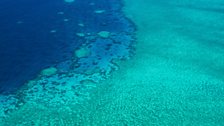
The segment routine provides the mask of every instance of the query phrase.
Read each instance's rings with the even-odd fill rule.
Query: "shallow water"
[[[212,0],[172,0],[168,1],[148,0],[124,0],[123,12],[119,8],[123,6],[121,1],[107,2],[98,0],[89,2],[90,6],[97,6],[97,8],[85,10],[87,12],[94,12],[95,14],[88,18],[80,14],[81,19],[87,19],[92,24],[81,32],[85,34],[90,30],[94,31],[93,35],[85,36],[86,43],[77,49],[72,59],[59,63],[47,72],[43,72],[36,78],[24,84],[22,88],[15,94],[1,96],[1,106],[4,111],[0,111],[1,125],[46,125],[67,126],[79,125],[83,126],[90,125],[105,126],[103,125],[128,126],[147,126],[151,125],[156,126],[220,126],[224,125],[224,80],[223,72],[224,68],[224,24],[222,21],[224,18],[224,3],[220,0],[210,1]],[[105,22],[99,26],[92,22],[96,19],[105,19],[104,10],[110,14],[106,19],[113,19],[105,29]],[[76,0],[72,4],[81,6],[82,1]],[[103,5],[108,5],[109,10],[102,9]],[[78,34],[79,37],[84,34]],[[51,70],[55,68],[58,71]]]

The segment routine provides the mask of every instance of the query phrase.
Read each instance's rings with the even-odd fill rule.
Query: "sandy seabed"
[[[224,18],[224,15],[218,11],[220,7],[220,1],[195,1],[191,0],[184,2],[172,0],[168,2],[160,2],[153,0],[125,0],[125,6],[124,11],[129,18],[137,25],[137,32],[136,55],[129,61],[120,63],[120,70],[114,73],[110,79],[102,83],[92,94],[94,94],[91,101],[87,105],[87,111],[90,112],[89,116],[91,124],[102,125],[123,125],[138,126],[136,125],[147,126],[151,125],[160,126],[183,126],[187,125],[192,126],[219,126],[224,125],[224,73],[224,59],[223,32],[224,24],[221,22],[216,22]]]
[[[224,36],[224,23],[221,22],[224,16],[219,10],[221,1],[209,1],[199,2],[191,0],[184,2],[176,0],[171,0],[168,2],[159,2],[155,0],[125,0],[124,12],[137,26],[136,38],[137,37],[135,56],[129,60],[120,62],[120,69],[112,74],[109,79],[103,81],[90,91],[90,99],[85,101],[81,104],[70,106],[65,106],[57,110],[47,109],[41,106],[33,105],[33,108],[27,109],[29,105],[25,105],[8,119],[8,125],[17,120],[28,120],[29,124],[39,125],[70,126],[78,125],[83,126],[224,126],[224,48],[223,44]],[[18,118],[22,111],[25,116]]]

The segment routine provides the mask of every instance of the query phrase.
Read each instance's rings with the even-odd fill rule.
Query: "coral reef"
[[[75,32],[78,38],[83,41],[83,45],[79,49],[75,50],[74,55],[67,60],[56,64],[54,66],[44,69],[37,78],[29,81],[19,90],[14,94],[8,98],[4,98],[1,100],[4,104],[0,105],[0,117],[6,125],[11,125],[17,123],[21,125],[29,125],[36,124],[47,125],[50,123],[57,125],[68,124],[73,120],[66,120],[69,121],[64,123],[66,115],[70,116],[71,113],[64,112],[63,117],[58,117],[57,111],[65,109],[71,109],[67,106],[72,106],[83,103],[90,98],[90,90],[96,87],[99,82],[109,77],[111,72],[119,68],[115,61],[120,60],[129,59],[133,52],[132,43],[133,45],[135,26],[121,13],[121,5],[120,1],[114,1],[100,0],[93,4],[89,4],[89,6],[94,6],[92,10],[101,10],[101,6],[106,3],[110,7],[105,7],[102,12],[98,11],[89,16],[95,17],[93,23],[91,18],[81,21],[85,23],[79,23],[80,31]],[[64,15],[64,12],[57,12],[61,15]],[[82,3],[92,3],[89,1],[85,1]],[[23,116],[19,117],[22,112]],[[73,0],[65,2],[73,2]],[[27,121],[23,121],[26,117]],[[46,119],[42,118],[46,117]]]

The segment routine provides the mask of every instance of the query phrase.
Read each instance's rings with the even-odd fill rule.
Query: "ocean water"
[[[0,50],[1,57],[0,70],[0,77],[1,92],[11,92],[15,91],[19,88],[28,80],[35,78],[40,71],[45,68],[67,59],[72,56],[72,51],[83,43],[81,40],[73,35],[79,28],[76,26],[78,18],[71,14],[75,9],[67,7],[66,3],[60,0],[50,1],[46,1],[42,0],[37,2],[37,1],[20,0],[18,1],[2,1],[0,9],[1,9],[1,19],[0,23],[1,27],[0,34],[1,41]],[[62,11],[66,14],[61,15],[57,13]],[[64,21],[64,19],[68,19],[69,21]],[[53,31],[57,31],[54,34]]]
[[[86,32],[84,33],[98,32],[101,30],[110,30],[111,32],[121,30],[120,25],[116,23],[108,25],[111,23],[110,19],[114,20],[112,16],[108,15],[112,12],[109,12],[100,16],[94,15],[94,10],[111,10],[111,6],[104,1],[95,1],[102,4],[98,5],[89,5],[91,1],[76,1],[74,4],[65,2],[61,0],[51,1],[32,1],[22,0],[20,1],[3,1],[1,5],[1,34],[1,43],[0,47],[1,53],[0,76],[1,92],[11,92],[15,91],[23,85],[27,80],[34,79],[41,70],[48,67],[57,65],[59,63],[71,59],[75,49],[81,46],[86,41],[81,37],[76,35],[77,33]],[[84,25],[88,25],[88,28],[82,28]],[[89,9],[82,9],[87,8]]]
[[[3,57],[1,61],[1,76],[0,113],[0,126],[30,126],[34,125],[41,126],[166,126],[224,126],[224,120],[224,30],[224,2],[220,0],[131,0],[85,0],[26,1],[9,1],[5,0],[0,2],[1,7],[0,34],[1,39],[0,52]]]
[[[117,62],[130,58],[133,54],[133,47],[135,26],[122,12],[122,2],[118,0],[114,1],[99,0],[93,1],[88,0],[84,1],[65,1],[61,0],[53,1],[30,1],[25,0],[21,1],[2,1],[1,8],[1,41],[1,72],[0,86],[1,91],[0,98],[1,103],[0,108],[1,125],[16,125],[17,121],[6,121],[10,113],[14,112],[26,104],[31,104],[29,112],[33,111],[34,104],[42,104],[44,106],[55,109],[59,107],[79,104],[88,99],[89,99],[89,90],[95,87],[97,83],[108,78],[111,74],[111,72],[119,68]],[[30,125],[37,122],[29,122],[28,124],[22,120],[19,125]],[[47,121],[46,124],[40,123],[37,125],[48,125]],[[83,84],[91,82],[93,84]]]

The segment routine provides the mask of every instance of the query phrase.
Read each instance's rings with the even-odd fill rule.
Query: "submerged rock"
[[[82,48],[81,48],[75,51],[75,57],[81,58],[84,57],[88,57],[86,56],[90,55],[90,50],[88,48],[84,47]]]
[[[109,38],[110,34],[110,32],[106,31],[99,31],[101,32],[97,33],[100,37],[105,38]]]
[[[47,68],[41,71],[41,75],[45,76],[49,76],[53,75],[57,73],[57,69],[54,67],[51,67]]]

